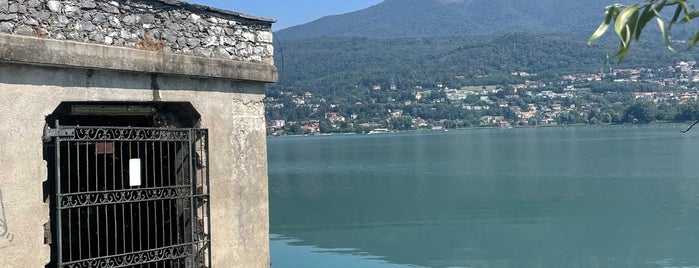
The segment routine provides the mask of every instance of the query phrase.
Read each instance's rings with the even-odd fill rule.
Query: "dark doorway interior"
[[[53,127],[57,119],[61,125],[72,126],[101,126],[124,127],[156,127],[179,128],[193,128],[198,126],[200,118],[199,114],[189,102],[141,102],[137,103],[129,102],[64,102],[58,106],[51,115],[47,116],[46,121],[48,125]]]

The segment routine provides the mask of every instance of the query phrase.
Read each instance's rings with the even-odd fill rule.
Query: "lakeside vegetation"
[[[281,135],[291,135],[321,133],[365,133],[376,128],[386,128],[394,130],[408,130],[442,128],[537,126],[584,124],[642,124],[656,122],[686,122],[699,117],[699,103],[694,82],[685,77],[696,74],[694,69],[678,67],[676,72],[674,68],[655,70],[629,69],[610,74],[580,74],[567,76],[556,82],[531,81],[527,83],[502,86],[487,86],[483,89],[456,90],[443,85],[435,85],[433,89],[421,89],[408,92],[381,88],[367,90],[362,99],[350,102],[329,101],[327,97],[315,95],[309,92],[298,96],[288,92],[276,95],[267,97],[269,118],[288,118],[284,120],[270,120],[270,134]],[[638,82],[641,76],[646,79]]]
[[[399,130],[442,128],[584,124],[611,124],[689,121],[698,117],[696,98],[697,74],[695,68],[697,53],[691,51],[681,54],[667,53],[651,45],[632,51],[624,63],[625,70],[604,61],[603,50],[584,47],[584,40],[550,35],[510,34],[501,37],[405,38],[392,39],[338,38],[333,42],[313,45],[309,40],[300,40],[285,47],[285,63],[280,66],[282,81],[268,89],[266,114],[270,135],[290,135],[320,133],[365,133],[376,128]]]

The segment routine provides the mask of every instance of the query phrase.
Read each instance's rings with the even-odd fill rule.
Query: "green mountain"
[[[606,40],[592,48],[587,47],[585,38],[581,36],[545,34],[514,33],[501,36],[475,36],[410,38],[406,37],[386,38],[342,37],[285,40],[281,50],[277,52],[277,65],[282,80],[269,88],[274,91],[310,92],[336,96],[357,94],[358,89],[366,89],[378,84],[386,88],[394,84],[401,90],[410,90],[417,86],[431,87],[440,82],[452,87],[491,84],[503,85],[522,82],[523,78],[511,76],[511,72],[526,72],[539,74],[539,77],[555,77],[559,75],[577,72],[597,72],[610,67],[618,67],[615,62],[605,63],[606,57],[615,50],[614,40]],[[696,59],[696,51],[675,54],[666,51],[661,43],[649,43],[637,46],[626,59],[623,67],[664,67],[682,60]]]
[[[293,39],[323,37],[424,37],[470,35],[500,35],[512,32],[537,32],[541,33],[560,32],[591,32],[601,21],[605,6],[615,2],[625,2],[616,0],[590,1],[568,0],[404,0],[387,0],[379,4],[359,11],[339,15],[325,17],[310,23],[281,30],[276,34],[283,39]]]
[[[595,72],[608,68],[604,60],[616,51],[616,39],[611,33],[589,49],[585,43],[589,35],[602,20],[604,7],[619,0],[588,1],[568,0],[387,0],[379,4],[362,10],[341,15],[326,17],[310,23],[276,32],[276,62],[282,81],[269,87],[272,94],[286,91],[319,93],[324,96],[355,96],[378,84],[385,86],[396,85],[401,90],[412,90],[417,86],[432,86],[440,82],[452,87],[474,85],[519,83],[523,78],[510,76],[511,72],[528,72],[548,76],[583,71]],[[638,45],[625,60],[624,67],[659,67],[694,58],[693,54],[673,54],[664,49],[661,41],[651,38],[652,33],[647,33],[648,39]],[[678,27],[672,33],[683,34]]]

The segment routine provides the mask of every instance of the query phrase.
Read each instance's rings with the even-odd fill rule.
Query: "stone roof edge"
[[[261,22],[266,23],[274,23],[277,21],[274,19],[261,17],[250,15],[228,10],[197,4],[190,3],[182,1],[174,0],[154,0],[168,5],[183,7],[189,7],[198,10],[206,12],[210,12],[233,16],[248,20]]]
[[[0,62],[9,62],[23,64],[72,68],[105,70],[186,76],[204,78],[213,78],[270,83],[278,82],[278,74],[275,66],[270,64],[245,62],[232,60],[199,57],[172,53],[147,51],[140,49],[110,46],[87,43],[39,38],[4,34],[0,34]]]

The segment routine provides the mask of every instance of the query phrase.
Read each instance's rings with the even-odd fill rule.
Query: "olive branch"
[[[659,27],[666,46],[670,51],[675,51],[672,45],[670,38],[669,33],[674,25],[689,22],[698,17],[699,17],[699,10],[696,10],[693,4],[686,0],[649,0],[648,2],[629,5],[617,4],[610,5],[605,8],[605,17],[603,21],[594,33],[589,37],[588,46],[605,34],[612,25],[616,34],[620,39],[618,52],[613,56],[619,59],[620,64],[626,56],[634,40],[638,42],[644,29],[651,20],[655,19]],[[667,8],[675,8],[673,15],[669,20],[662,15],[661,11]],[[687,49],[694,47],[699,41],[699,31],[698,31],[689,42]]]

